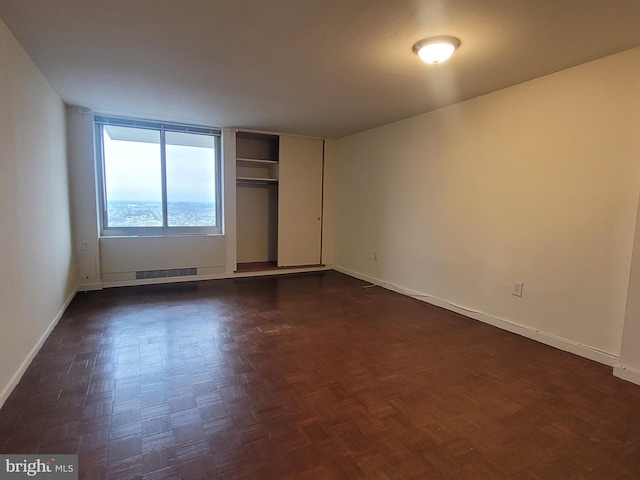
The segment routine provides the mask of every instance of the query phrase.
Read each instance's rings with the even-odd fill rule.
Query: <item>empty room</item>
[[[184,1],[0,0],[0,478],[141,479],[640,479],[640,1],[542,0],[532,2],[469,0]]]

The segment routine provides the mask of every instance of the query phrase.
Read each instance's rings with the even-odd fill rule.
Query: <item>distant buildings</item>
[[[108,227],[163,227],[163,221],[162,202],[126,201],[109,201],[107,205]],[[167,202],[168,226],[173,227],[198,226],[214,226],[216,221],[216,211],[214,203],[189,202]]]

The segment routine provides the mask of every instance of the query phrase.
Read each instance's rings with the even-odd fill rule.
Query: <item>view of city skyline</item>
[[[107,201],[108,228],[127,227],[163,227],[162,202],[137,201]],[[167,202],[168,226],[173,227],[203,227],[216,226],[216,212],[215,203],[209,202]]]

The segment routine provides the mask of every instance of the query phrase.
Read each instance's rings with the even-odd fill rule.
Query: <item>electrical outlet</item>
[[[514,282],[513,286],[512,295],[520,297],[522,296],[523,282]]]
[[[89,241],[85,240],[83,240],[82,243],[82,249],[85,250],[89,250],[90,248],[90,246]]]

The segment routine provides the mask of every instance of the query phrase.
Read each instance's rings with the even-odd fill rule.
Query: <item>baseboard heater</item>
[[[195,267],[188,267],[190,268],[168,269],[154,270],[140,271],[136,271],[136,280],[145,279],[167,278],[174,277],[192,276],[198,274],[198,269]]]

